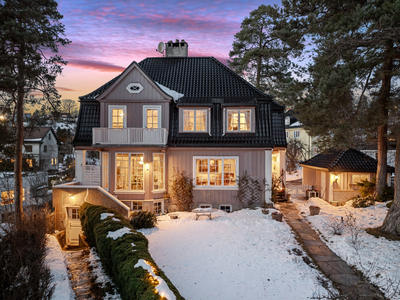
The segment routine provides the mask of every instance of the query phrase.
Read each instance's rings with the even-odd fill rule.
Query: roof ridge
[[[339,161],[343,156],[346,152],[348,150],[341,150],[338,155],[334,160],[332,164],[328,165],[333,168],[334,167],[336,166]]]

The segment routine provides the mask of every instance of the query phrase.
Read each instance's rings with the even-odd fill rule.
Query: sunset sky
[[[139,62],[147,57],[159,57],[163,55],[155,51],[159,42],[166,42],[170,40],[183,39],[189,43],[189,56],[212,56],[225,63],[228,58],[228,54],[232,47],[234,36],[240,29],[240,25],[244,18],[261,4],[266,4],[280,3],[280,1],[245,0],[237,1],[233,0],[211,1],[207,0],[197,1],[121,1],[99,0],[95,1],[75,0],[59,0],[59,11],[65,18],[61,21],[65,26],[67,38],[73,42],[69,46],[60,48],[60,53],[69,63],[64,69],[63,73],[57,80],[56,86],[63,99],[71,99],[78,100],[78,97],[87,94],[116,76],[121,72],[133,61]]]

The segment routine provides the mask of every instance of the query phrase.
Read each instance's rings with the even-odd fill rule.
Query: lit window
[[[207,130],[207,110],[201,109],[184,109],[183,112],[183,116],[184,120],[183,125],[183,130],[185,131],[198,132],[206,132]]]
[[[1,205],[9,205],[14,203],[14,190],[9,190],[7,191],[2,191],[1,194]],[[22,189],[22,201],[25,201],[25,189]]]
[[[197,186],[220,187],[224,186],[227,187],[232,187],[236,186],[238,159],[237,157],[233,158],[195,158],[195,168],[196,172],[195,185]]]
[[[144,188],[144,173],[143,154],[128,154],[116,153],[116,190],[125,190],[142,191]]]
[[[295,130],[294,132],[293,130],[293,137],[295,138],[299,138],[300,136],[300,131],[299,130]]]
[[[142,211],[142,201],[133,201],[132,204],[132,211]]]
[[[251,110],[249,109],[238,109],[232,110],[234,109],[229,109],[227,110],[228,122],[228,131],[249,131],[251,130],[250,126],[251,122]]]
[[[154,202],[153,205],[153,212],[156,214],[161,214],[162,212],[162,202]]]
[[[146,112],[147,124],[147,128],[158,128],[158,121],[159,115],[158,117],[159,110],[157,109],[147,109]]]
[[[165,165],[164,156],[163,152],[158,154],[156,152],[153,156],[153,189],[156,190],[164,190],[165,188]]]
[[[219,208],[221,210],[230,213],[228,212],[232,212],[232,206],[230,205],[220,205]]]
[[[123,128],[124,126],[124,110],[122,109],[112,109],[112,128]]]
[[[359,174],[357,175],[353,174],[352,177],[352,183],[356,183],[361,182],[364,180],[368,180],[368,175],[359,175]]]
[[[33,165],[33,160],[31,159],[26,159],[26,162],[31,169]]]
[[[103,188],[107,189],[108,191],[109,187],[109,154],[105,152],[103,152],[102,155],[102,184]]]

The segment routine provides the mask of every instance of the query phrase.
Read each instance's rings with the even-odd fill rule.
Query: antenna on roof
[[[162,53],[164,57],[164,52],[165,46],[163,42],[160,42],[158,45],[158,49],[157,47],[156,51]]]

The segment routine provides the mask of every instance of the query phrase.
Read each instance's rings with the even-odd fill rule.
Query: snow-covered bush
[[[161,295],[168,299],[183,299],[176,288],[159,268],[151,257],[148,251],[148,241],[143,234],[134,230],[127,219],[117,212],[111,209],[101,206],[84,203],[80,208],[80,219],[82,224],[82,228],[86,235],[89,245],[97,249],[105,270],[118,288],[122,299],[164,299]]]

